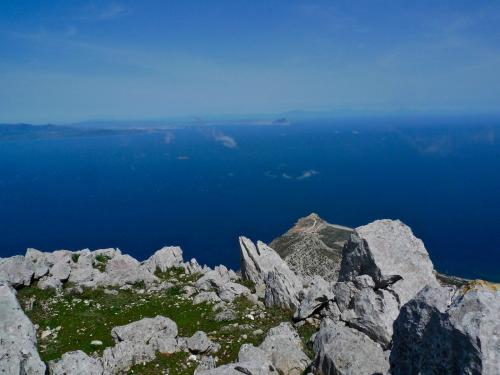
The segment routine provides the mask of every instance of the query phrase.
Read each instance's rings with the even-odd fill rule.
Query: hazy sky
[[[180,115],[275,113],[294,109],[323,110],[397,111],[404,110],[458,112],[500,112],[500,2],[475,0],[418,1],[293,1],[253,0],[201,1],[179,0],[137,1],[1,0],[0,5],[0,122],[59,122],[115,118],[158,118]]]

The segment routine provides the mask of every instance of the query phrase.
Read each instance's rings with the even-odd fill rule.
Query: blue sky
[[[241,0],[213,1],[136,1],[2,0],[0,4],[0,122],[67,122],[91,119],[156,119],[182,115],[195,115],[277,113],[292,110],[338,110],[394,112],[404,110],[423,112],[498,113],[500,108],[500,1],[409,1],[273,1]]]

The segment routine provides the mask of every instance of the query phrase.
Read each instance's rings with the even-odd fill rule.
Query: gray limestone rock
[[[387,374],[389,370],[388,352],[384,352],[381,346],[362,333],[355,329],[346,326],[342,323],[337,323],[325,318],[321,324],[321,328],[315,338],[314,345],[314,349],[316,353],[315,366],[319,374],[324,375],[364,375]]]
[[[102,356],[102,362],[105,375],[112,375],[127,371],[135,364],[139,363],[152,361],[156,356],[155,348],[151,345],[143,343],[130,341],[121,341],[113,347],[105,349]]]
[[[269,359],[277,370],[284,374],[297,375],[303,374],[304,370],[310,365],[311,361],[303,351],[302,341],[296,331],[290,323],[284,322],[277,326],[270,329],[265,339],[259,348],[267,354]]]
[[[159,337],[164,338],[174,338],[177,336],[178,332],[177,326],[175,322],[168,318],[163,316],[157,316],[153,318],[144,318],[138,321],[127,324],[128,325],[114,327],[111,331],[111,335],[116,343],[123,341],[129,341],[156,345],[155,344],[155,340]]]
[[[49,374],[54,375],[102,375],[104,370],[100,359],[91,357],[84,353],[83,351],[77,350],[78,351],[68,352],[62,355],[61,359],[49,362]]]
[[[63,285],[63,284],[59,278],[52,276],[43,276],[37,283],[37,287],[40,289],[45,290],[49,289],[58,290],[62,289]]]
[[[34,326],[22,310],[16,298],[16,292],[6,283],[0,283],[0,373],[5,374],[14,374],[45,375],[46,366],[40,358],[36,348],[36,332]]]
[[[34,275],[34,268],[31,262],[25,259],[25,257],[19,255],[4,259],[0,258],[0,281],[9,282],[11,286],[16,287],[29,286],[31,282]]]
[[[275,266],[275,268],[268,272],[265,281],[265,305],[268,307],[277,306],[295,311],[299,306],[299,297],[302,290],[302,283],[294,273],[287,267],[279,267]]]
[[[324,280],[321,276],[314,276],[309,282],[309,284],[303,292],[299,308],[295,311],[294,318],[296,320],[302,320],[307,318],[323,307],[327,305],[330,300],[333,300],[334,296],[329,283]]]
[[[500,286],[483,282],[475,282],[462,288],[457,292],[450,288],[435,288],[427,287],[403,307],[399,316],[394,325],[393,348],[390,359],[392,374],[435,374],[448,373],[497,375],[500,368]]]
[[[161,249],[155,252],[149,259],[144,262],[145,267],[153,274],[158,270],[161,272],[164,272],[173,267],[179,267],[183,266],[183,259],[182,255],[183,253],[180,247],[176,246],[168,246]]]
[[[52,277],[56,278],[61,281],[65,281],[69,278],[71,271],[71,267],[69,263],[69,259],[63,258],[55,263],[50,267],[49,272]]]
[[[377,220],[367,225],[356,228],[355,232],[344,247],[341,267],[339,277],[340,281],[354,281],[358,276],[367,275],[372,277],[377,288],[391,288],[395,293],[401,306],[411,299],[422,289],[427,285],[438,286],[434,273],[433,265],[421,240],[415,237],[409,227],[397,220]]]
[[[213,353],[217,352],[219,349],[219,345],[211,341],[208,337],[205,332],[201,331],[196,331],[192,336],[187,339],[187,347],[191,352],[196,354]]]
[[[121,286],[127,284],[134,284],[139,282],[143,282],[146,284],[151,284],[160,280],[150,272],[135,259],[128,255],[121,255],[119,254],[110,259],[106,264],[105,273],[105,277],[100,284],[107,286]]]
[[[216,303],[221,301],[221,300],[218,295],[214,292],[200,292],[200,293],[196,295],[193,299],[193,304],[195,305],[206,302],[211,303]]]

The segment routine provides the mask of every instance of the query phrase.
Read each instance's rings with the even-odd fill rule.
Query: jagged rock
[[[265,288],[265,282],[267,277],[267,273],[273,270],[275,266],[284,264],[284,262],[276,252],[268,246],[259,240],[256,247],[252,241],[245,237],[241,236],[239,237],[240,247],[240,262],[242,278],[253,282],[258,292],[263,292]]]
[[[304,370],[308,367],[311,361],[302,350],[302,342],[296,331],[290,323],[284,322],[277,326],[270,329],[265,339],[259,348],[263,350],[276,368],[279,371],[284,374],[297,375],[303,374]]]
[[[155,252],[149,259],[144,262],[144,266],[153,274],[158,270],[161,272],[164,272],[173,267],[179,267],[183,265],[183,259],[182,255],[183,253],[180,247],[176,246],[168,246],[161,249]]]
[[[102,362],[105,375],[117,374],[118,373],[129,370],[134,364],[152,361],[156,355],[154,346],[138,342],[126,341],[121,341],[113,347],[105,349],[102,356]]]
[[[435,276],[432,263],[421,240],[414,236],[411,229],[398,220],[377,220],[367,225],[356,228],[344,248],[339,280],[344,281],[354,281],[357,276],[368,275],[373,278],[376,288],[391,288],[399,300],[401,306],[412,298],[427,285],[438,286]]]
[[[315,366],[319,374],[326,375],[364,375],[387,374],[389,370],[388,352],[384,352],[381,346],[362,333],[341,323],[336,323],[329,319],[322,320],[320,331],[315,336],[314,349],[316,353]]]
[[[45,374],[46,367],[40,358],[36,348],[36,332],[34,326],[22,310],[16,298],[16,292],[6,283],[0,283],[0,373],[7,374],[20,374],[41,375]]]
[[[58,290],[62,289],[63,285],[63,284],[59,278],[51,276],[44,276],[38,281],[37,286],[40,289],[44,290],[51,289]]]
[[[144,282],[145,284],[149,284],[160,281],[159,279],[151,273],[135,259],[128,255],[123,255],[117,254],[106,263],[105,274],[105,278],[101,283],[107,286],[121,286],[127,284],[134,284],[140,282]]]
[[[219,296],[223,301],[228,302],[232,302],[236,297],[243,296],[247,296],[251,295],[251,291],[246,287],[240,284],[232,282],[228,282],[220,285],[217,285],[216,289]]]
[[[483,282],[466,286],[454,294],[453,289],[427,287],[403,307],[399,316],[394,325],[393,350],[390,357],[392,374],[396,375],[417,373],[426,374],[451,373],[497,375],[500,367],[500,286]]]
[[[238,355],[238,362],[242,363],[254,361],[265,362],[270,362],[269,354],[262,349],[258,347],[256,347],[251,344],[243,344],[240,348]]]
[[[263,290],[264,292],[266,306],[278,306],[294,310],[298,308],[299,304],[299,294],[302,289],[302,280],[293,273],[287,265],[273,249],[258,240],[257,247],[246,237],[240,237],[241,268],[242,278],[254,282],[257,293],[262,295]]]
[[[302,290],[302,283],[290,269],[285,264],[285,267],[279,267],[277,266],[272,270],[268,272],[265,282],[266,287],[265,292],[265,305],[268,307],[277,306],[295,311],[299,306],[299,296]]]
[[[127,341],[143,343],[151,343],[152,345],[156,345],[155,341],[158,337],[165,338],[175,338],[178,333],[178,329],[176,323],[167,317],[161,316],[157,316],[154,318],[144,318],[138,321],[127,324],[128,325],[114,327],[111,331],[111,335],[116,343],[123,341]]]
[[[399,307],[398,302],[393,294],[383,289],[375,290],[369,287],[365,287],[356,292],[351,301],[352,309],[341,311],[341,319],[346,322],[351,326],[366,334],[373,340],[379,343],[385,348],[389,348],[393,331],[393,323],[399,315]]]
[[[342,257],[342,249],[353,230],[349,228],[328,223],[314,213],[303,218],[299,219],[295,225],[284,234],[271,242],[270,247],[274,249],[286,262],[292,271],[303,277],[312,277],[316,275],[321,275],[326,281],[337,281]]]
[[[69,278],[71,271],[71,267],[69,263],[69,259],[65,259],[63,258],[55,263],[50,267],[49,272],[52,277],[56,278],[61,281],[65,281]]]
[[[196,372],[196,375],[277,375],[277,373],[274,369],[272,365],[268,362],[251,361],[251,362],[238,363],[234,363],[221,366],[213,369],[207,370],[200,370]]]
[[[215,287],[218,287],[227,283],[232,282],[237,279],[236,275],[233,270],[228,270],[225,266],[221,265],[217,266],[212,270],[207,271],[201,278],[197,280],[196,284],[196,288],[201,290],[208,291]]]
[[[54,375],[102,375],[104,370],[100,359],[90,357],[82,351],[79,350],[63,354],[60,360],[49,362],[49,374]]]
[[[31,262],[34,272],[33,278],[36,280],[44,276],[48,273],[50,265],[45,256],[43,252],[32,248],[28,248],[25,255],[25,259]]]
[[[334,298],[334,295],[330,287],[330,284],[324,280],[321,276],[316,276],[311,279],[307,288],[303,292],[303,298],[301,298],[301,302],[299,307],[294,314],[294,320],[302,320],[312,315],[317,311],[328,304],[328,302]]]
[[[195,305],[206,302],[210,303],[214,303],[221,302],[221,300],[218,295],[214,292],[200,292],[200,293],[196,295],[193,299],[193,304]]]
[[[210,269],[206,265],[202,267],[197,261],[194,257],[189,261],[184,263],[183,266],[187,274],[203,274],[209,271]]]
[[[191,352],[196,354],[213,353],[217,352],[219,349],[219,345],[211,341],[208,337],[205,332],[201,331],[196,331],[192,336],[187,339],[187,347]]]
[[[9,258],[1,259],[0,257],[0,282],[3,281],[9,282],[11,286],[16,287],[29,286],[34,275],[34,269],[31,262],[27,261],[24,256],[17,255]]]

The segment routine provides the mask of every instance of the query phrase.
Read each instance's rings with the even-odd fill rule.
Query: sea
[[[411,227],[415,235],[422,239],[438,271],[463,277],[500,281],[500,121],[480,118],[368,118],[342,119],[297,120],[283,125],[237,124],[230,123],[186,126],[133,132],[111,132],[100,135],[14,139],[0,140],[0,258],[23,253],[30,247],[42,250],[98,248],[117,247],[139,259],[144,259],[163,246],[181,245],[186,260],[194,257],[201,263],[239,268],[238,235],[267,242],[287,231],[299,218],[314,212],[329,222],[354,227],[382,218],[399,219]]]

